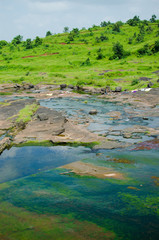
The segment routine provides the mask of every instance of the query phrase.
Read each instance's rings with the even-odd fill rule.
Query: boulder
[[[73,89],[74,89],[74,86],[70,84],[69,86],[68,84],[68,88]]]
[[[93,109],[89,111],[89,114],[91,115],[95,115],[99,112],[95,109]]]
[[[151,82],[149,82],[147,86],[149,88],[151,88],[154,84]]]
[[[60,87],[61,90],[65,89],[67,86],[66,84],[61,84]]]
[[[121,92],[122,91],[122,87],[119,86],[115,88],[115,92]]]

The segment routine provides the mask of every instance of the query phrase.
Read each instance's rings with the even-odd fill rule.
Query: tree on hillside
[[[2,48],[4,46],[8,45],[8,42],[4,40],[1,40],[0,43],[0,48]]]
[[[159,52],[159,40],[157,40],[154,45],[152,49],[153,53],[155,53]]]
[[[49,36],[53,35],[52,34],[51,31],[47,31],[46,33],[46,37]]]
[[[129,26],[134,26],[139,25],[137,24],[141,21],[140,20],[139,16],[134,16],[133,19],[129,19],[127,22],[127,24],[131,25]]]
[[[26,49],[29,49],[33,48],[31,39],[26,39],[25,46]]]
[[[23,36],[19,35],[15,37],[14,37],[12,41],[12,44],[17,45],[21,43],[23,39]]]
[[[116,32],[120,32],[120,25],[118,23],[114,23],[116,24],[113,24],[112,31]]]
[[[100,26],[102,27],[106,27],[108,25],[106,21],[102,21],[104,22],[101,22]]]
[[[111,60],[116,59],[121,59],[131,54],[123,49],[123,45],[118,42],[114,44],[112,49],[114,53],[113,56],[112,55],[109,59]]]
[[[66,28],[65,26],[63,32],[66,33],[70,32],[69,31],[69,27],[66,26]]]
[[[156,15],[152,15],[151,20],[150,18],[150,22],[154,23],[155,21],[156,23]]]
[[[42,44],[42,39],[41,38],[37,36],[35,40],[35,46],[38,46]]]

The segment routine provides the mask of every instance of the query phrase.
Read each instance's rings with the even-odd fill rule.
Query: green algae
[[[123,201],[125,206],[123,210],[122,209],[122,214],[129,214],[132,210],[133,212],[133,214],[142,215],[151,215],[158,216],[159,218],[159,196],[140,196],[140,197],[136,195],[127,193],[119,193],[119,195],[118,195],[122,200]]]

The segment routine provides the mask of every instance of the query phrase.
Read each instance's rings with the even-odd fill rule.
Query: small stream
[[[149,127],[159,127],[158,118],[156,117],[152,117],[148,116],[146,120],[141,117],[136,117],[128,113],[132,109],[128,104],[122,105],[119,103],[108,102],[107,100],[101,100],[96,98],[90,97],[86,97],[84,98],[53,98],[46,100],[41,100],[39,105],[46,107],[54,109],[61,112],[66,116],[75,120],[77,119],[81,124],[85,124],[89,121],[88,129],[92,132],[105,135],[109,138],[116,140],[133,143],[137,143],[143,141],[151,140],[154,138],[145,135],[141,133],[135,134],[134,138],[126,139],[119,133],[118,137],[115,133],[114,137],[110,132],[112,131],[115,132],[119,132],[134,125],[137,125]],[[92,109],[96,109],[98,113],[95,115],[90,115],[89,113]],[[116,114],[122,114],[117,118],[111,117],[112,112],[116,112]]]

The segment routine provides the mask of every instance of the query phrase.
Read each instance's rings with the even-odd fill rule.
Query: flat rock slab
[[[78,175],[83,176],[90,176],[104,179],[108,178],[112,178],[122,180],[126,179],[125,178],[123,174],[119,172],[114,171],[114,169],[113,168],[109,168],[93,165],[95,164],[86,163],[79,161],[78,162],[70,163],[72,164],[65,165],[59,168],[62,168],[70,170],[69,172],[72,172]],[[63,173],[66,174],[68,173]]]
[[[53,110],[47,109],[54,115],[52,115],[48,118],[44,116],[43,120],[40,120],[39,116],[39,112],[43,114],[46,110],[46,109],[42,107],[37,111],[36,116],[37,117],[30,122],[29,122],[25,129],[20,132],[15,137],[14,142],[18,144],[24,142],[33,140],[38,141],[44,141],[61,142],[65,143],[66,142],[87,142],[102,141],[106,138],[98,136],[97,134],[91,133],[86,129],[85,128],[75,124],[69,120],[62,116],[62,114]]]

